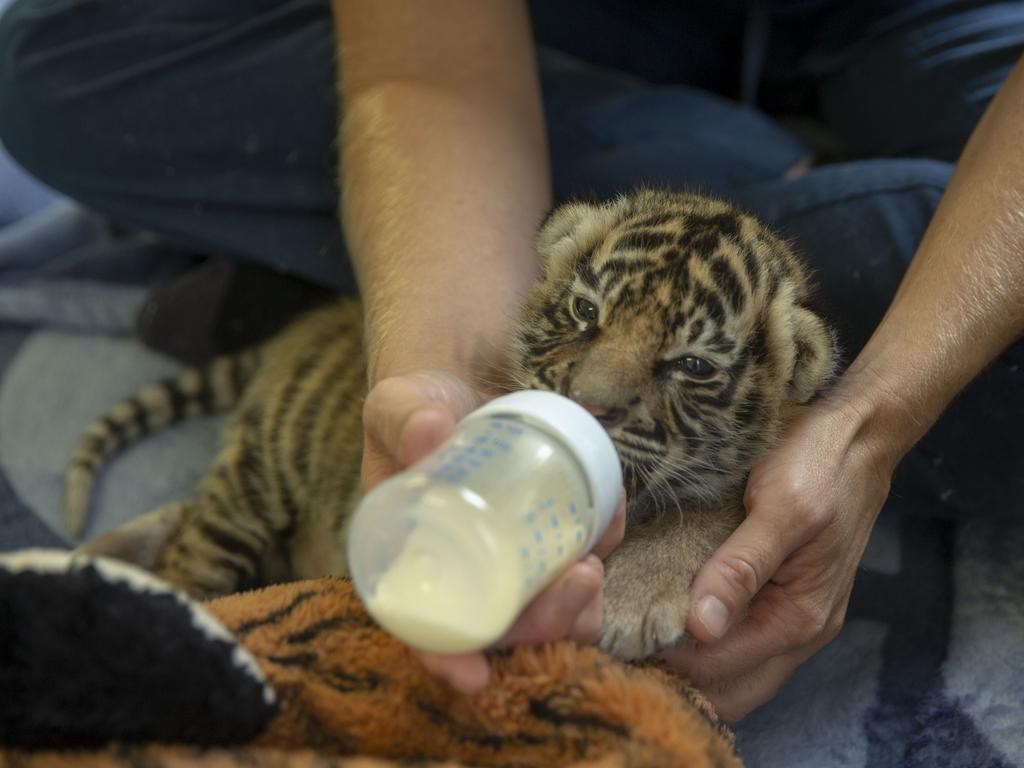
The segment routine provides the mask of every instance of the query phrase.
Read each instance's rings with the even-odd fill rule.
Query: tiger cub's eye
[[[712,364],[703,358],[691,355],[687,355],[679,359],[678,366],[687,374],[695,378],[707,378],[714,374],[716,370]]]
[[[599,312],[597,307],[594,303],[583,297],[576,297],[572,303],[573,312],[578,319],[589,325],[594,325],[597,321]]]

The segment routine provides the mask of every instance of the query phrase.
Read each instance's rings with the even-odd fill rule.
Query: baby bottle
[[[584,556],[602,535],[615,512],[622,480],[619,461],[609,436],[593,416],[572,400],[551,392],[521,391],[495,399],[462,420],[451,437],[435,451],[401,473],[376,486],[364,499],[352,518],[348,541],[348,563],[355,586],[372,617],[384,628],[413,647],[440,653],[459,653],[483,649],[501,637],[532,597],[568,564]]]

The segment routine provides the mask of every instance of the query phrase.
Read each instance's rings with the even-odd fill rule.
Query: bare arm
[[[466,377],[485,357],[502,348],[511,316],[535,276],[534,232],[551,199],[547,150],[529,19],[524,4],[507,0],[434,0],[428,4],[403,0],[334,0],[339,31],[343,125],[341,144],[344,228],[367,310],[371,381],[424,368],[443,369]]]
[[[845,377],[839,393],[863,414],[866,425],[877,424],[879,439],[891,441],[889,448],[900,458],[935,421],[954,395],[1024,330],[1024,64],[1017,65],[973,132],[932,222],[886,316]]]
[[[766,457],[750,475],[745,500],[748,518],[704,566],[694,581],[688,628],[702,645],[669,651],[666,657],[704,688],[725,718],[735,720],[770,698],[801,663],[835,637],[843,623],[856,569],[887,493],[895,465],[936,420],[957,392],[1024,330],[1024,62],[1013,71],[970,138],[941,203],[885,317],[832,394],[795,423],[781,446]],[[747,605],[749,618],[732,627]]]
[[[450,434],[455,422],[490,394],[473,374],[492,366],[502,367],[506,336],[521,299],[537,274],[534,232],[550,202],[548,158],[531,32],[524,2],[506,0],[333,0],[339,34],[342,116],[341,150],[343,223],[366,310],[371,389],[364,408],[363,485],[368,488],[429,452]],[[593,555],[569,568],[532,602],[504,639],[506,643],[561,639],[593,640],[601,624],[601,562]],[[488,668],[481,653],[454,658],[420,654],[429,669],[463,690],[477,690],[487,682]],[[595,551],[603,555],[623,537],[624,499],[615,524]]]

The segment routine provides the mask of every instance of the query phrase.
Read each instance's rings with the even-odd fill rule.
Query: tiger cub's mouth
[[[658,430],[648,431],[631,422],[628,408],[604,408],[578,403],[586,410],[592,414],[605,429],[612,441],[622,466],[647,467],[656,462],[658,457],[664,452],[663,436]]]
[[[587,403],[576,398],[569,394],[567,386],[563,386],[563,395],[573,400],[596,418],[607,431],[611,431],[611,429],[622,424],[626,421],[629,414],[626,408],[618,407],[606,407]]]
[[[650,471],[657,462],[659,456],[665,452],[664,437],[658,430],[647,431],[632,422],[630,409],[622,407],[602,407],[579,401],[570,394],[570,379],[567,377],[553,390],[575,402],[594,416],[611,438],[623,469],[635,477],[636,471]],[[533,377],[531,385],[538,389],[550,389],[537,377]]]

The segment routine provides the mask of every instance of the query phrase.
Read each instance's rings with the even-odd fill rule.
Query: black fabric
[[[209,745],[240,743],[256,737],[275,712],[263,699],[263,685],[232,662],[233,642],[209,639],[193,625],[189,610],[172,596],[135,591],[124,582],[107,582],[93,566],[87,566],[56,574],[0,571],[0,744],[26,748],[92,747],[111,742],[169,741]]]
[[[147,300],[138,318],[136,335],[149,347],[191,365],[201,365],[217,355],[236,351],[267,339],[298,315],[336,296],[335,292],[256,264],[222,259],[211,259],[157,289]]]

